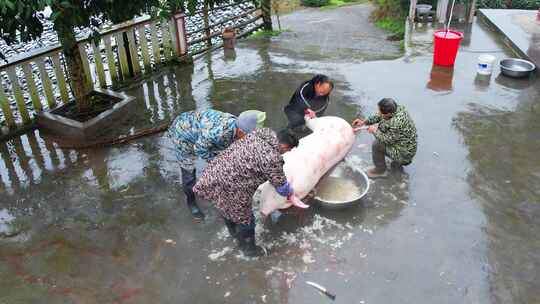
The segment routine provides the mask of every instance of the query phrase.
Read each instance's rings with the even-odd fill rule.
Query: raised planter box
[[[123,93],[115,92],[111,90],[95,88],[92,93],[102,95],[115,101],[111,108],[90,119],[83,122],[60,115],[60,113],[64,113],[66,108],[72,104],[63,105],[52,110],[39,113],[36,118],[37,125],[39,129],[56,136],[72,139],[89,139],[97,137],[104,129],[109,128],[113,125],[129,117],[127,113],[136,99]]]

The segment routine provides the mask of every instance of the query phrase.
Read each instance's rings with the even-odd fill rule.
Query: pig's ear
[[[297,197],[293,195],[291,199],[292,204],[297,207],[304,209],[309,208],[309,205],[307,205],[304,203]]]

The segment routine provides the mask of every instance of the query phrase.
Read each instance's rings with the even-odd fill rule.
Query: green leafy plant
[[[259,30],[255,32],[250,36],[256,38],[263,37],[272,37],[279,36],[281,33],[291,31],[289,30],[286,29],[282,30],[272,30],[274,31]]]
[[[320,7],[324,9],[331,9],[349,5],[353,4],[357,4],[366,2],[369,0],[329,0],[327,1],[322,1],[326,4],[317,3],[317,5],[308,5],[304,4],[304,6],[309,6]]]
[[[376,8],[372,16],[374,20],[378,20],[382,18],[387,17],[396,19],[400,19],[404,18],[407,14],[409,5],[409,1],[401,0],[373,0],[374,5],[375,4]]]
[[[399,35],[403,36],[405,32],[405,20],[401,19],[397,19],[388,17],[384,17],[380,19],[375,22],[378,27],[393,33]]]
[[[371,17],[372,19],[378,27],[395,34],[388,39],[395,40],[403,40],[405,32],[405,21],[408,11],[408,1],[400,0],[374,0],[376,8]],[[429,0],[422,0],[421,3],[429,4]],[[400,42],[400,46],[404,49],[404,44]]]
[[[535,10],[540,7],[540,0],[478,0],[477,5],[478,8],[504,9],[522,9]]]
[[[330,0],[302,0],[302,5],[310,7],[319,7],[324,6],[329,4]]]

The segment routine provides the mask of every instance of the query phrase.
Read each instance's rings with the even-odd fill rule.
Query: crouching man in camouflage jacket
[[[392,159],[392,166],[399,167],[408,165],[412,162],[417,150],[417,135],[415,125],[409,114],[403,106],[397,104],[393,98],[384,98],[378,102],[379,113],[370,117],[365,120],[357,119],[353,121],[352,125],[357,128],[365,125],[369,125],[368,132],[374,135],[375,139],[372,145],[372,156],[375,167],[368,170],[367,174],[371,178],[383,177],[387,168],[385,158],[387,156]]]

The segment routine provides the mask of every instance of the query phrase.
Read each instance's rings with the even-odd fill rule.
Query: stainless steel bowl
[[[532,72],[536,69],[535,65],[533,63],[526,60],[515,58],[507,58],[509,59],[504,59],[500,61],[500,66],[502,74],[506,76],[517,78],[521,78],[530,76]]]
[[[418,4],[416,5],[416,9],[418,13],[418,14],[422,15],[427,14],[431,11],[432,7],[432,5],[424,4]]]
[[[341,209],[360,204],[361,200],[367,193],[369,189],[369,180],[367,176],[363,171],[359,171],[349,167],[343,162],[341,162],[323,176],[315,188],[315,194],[314,199],[317,204],[325,208],[332,209]],[[334,187],[337,192],[332,198],[327,189]]]

